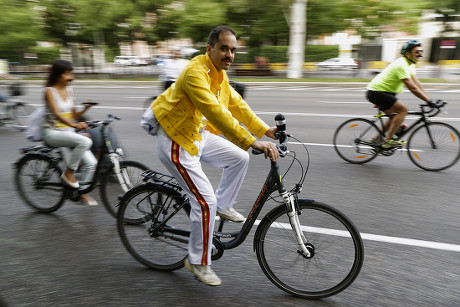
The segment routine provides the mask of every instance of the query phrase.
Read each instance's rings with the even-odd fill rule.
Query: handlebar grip
[[[427,102],[428,106],[436,108],[439,108],[444,107],[447,103],[447,102],[439,99],[435,101],[433,102],[434,101]]]

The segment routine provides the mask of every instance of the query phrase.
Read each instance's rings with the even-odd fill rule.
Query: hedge
[[[270,63],[287,63],[289,59],[288,58],[288,46],[266,46],[264,47],[249,49],[248,52],[243,53],[237,52],[235,59],[235,63],[254,63],[256,57],[264,57],[268,59]],[[329,58],[337,57],[339,53],[338,45],[307,45],[305,49],[305,62],[320,62],[325,60]]]

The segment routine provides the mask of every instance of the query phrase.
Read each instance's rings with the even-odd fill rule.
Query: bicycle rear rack
[[[159,183],[161,183],[177,190],[181,191],[182,189],[176,181],[174,177],[166,174],[151,170],[146,170],[148,171],[144,171],[141,175],[143,177],[142,182],[146,182],[150,180]]]

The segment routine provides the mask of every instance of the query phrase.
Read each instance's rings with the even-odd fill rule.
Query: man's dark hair
[[[214,47],[217,42],[219,41],[219,37],[220,33],[224,32],[228,32],[236,36],[236,34],[234,30],[230,27],[221,25],[214,28],[210,33],[208,37],[208,42],[206,43],[212,47]]]

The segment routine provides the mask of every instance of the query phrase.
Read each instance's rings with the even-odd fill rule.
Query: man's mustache
[[[232,63],[232,60],[229,58],[228,57],[224,58],[220,61],[230,61],[228,62]]]

